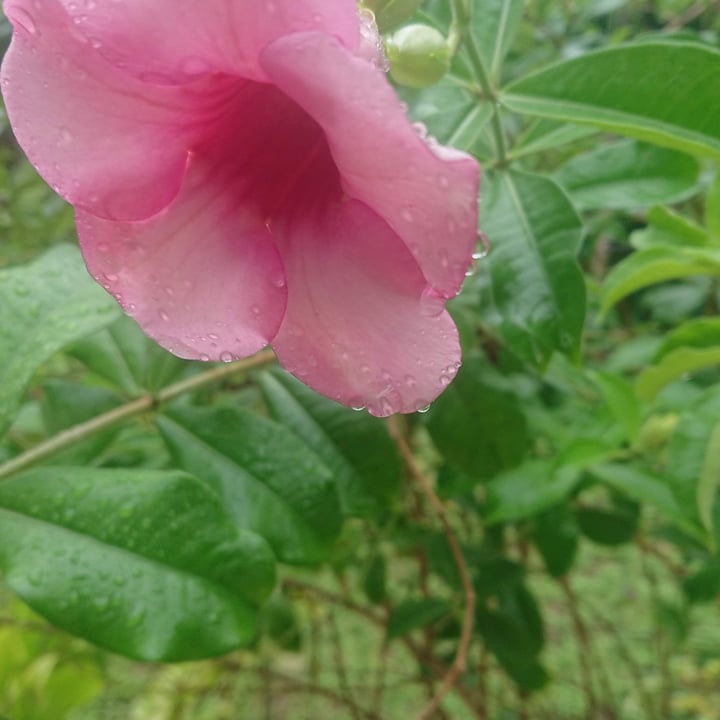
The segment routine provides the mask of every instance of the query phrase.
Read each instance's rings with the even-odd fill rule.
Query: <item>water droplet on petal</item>
[[[159,315],[160,319],[164,322],[169,322],[170,318],[168,314],[163,310],[159,310]]]
[[[491,246],[490,241],[488,237],[484,232],[480,231],[477,238],[481,246],[481,250],[474,255],[478,259],[482,259],[486,257],[489,253]]]
[[[203,362],[209,362],[210,358],[207,354],[204,353],[199,356],[199,360]]]
[[[412,125],[419,137],[426,140],[428,133],[427,126],[421,122],[414,122]]]
[[[224,363],[231,363],[234,359],[234,357],[232,353],[228,351],[225,351],[220,354],[220,361]]]
[[[357,412],[364,411],[365,407],[362,397],[357,396],[350,399],[349,404],[352,409]]]
[[[417,405],[416,412],[423,414],[427,413],[430,409],[431,405],[424,400],[418,400]]]

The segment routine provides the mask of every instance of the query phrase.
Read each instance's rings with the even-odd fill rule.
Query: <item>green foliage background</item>
[[[0,114],[0,713],[13,720],[218,720],[222,718],[408,718],[420,715],[457,653],[467,599],[448,536],[413,477],[419,467],[444,501],[477,597],[468,666],[435,716],[442,718],[715,720],[720,717],[720,499],[720,174],[720,3],[710,0],[474,0],[466,28],[462,1],[410,2],[418,20],[460,41],[450,71],[442,81],[424,90],[399,89],[412,117],[440,141],[474,153],[484,165],[480,227],[492,246],[451,307],[465,346],[462,372],[428,411],[389,425],[321,398],[272,365],[269,357],[217,368],[178,360],[149,342],[87,276],[75,244],[71,213],[25,162]],[[403,17],[397,2],[379,17],[389,33]],[[0,43],[7,45],[10,26],[1,22]]]

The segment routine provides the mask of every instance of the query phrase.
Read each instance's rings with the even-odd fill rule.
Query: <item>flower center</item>
[[[227,180],[237,186],[239,200],[255,207],[259,217],[270,228],[278,223],[297,220],[299,215],[320,211],[342,196],[341,180],[322,128],[296,103],[272,85],[243,80],[231,101],[223,110],[217,127],[206,140],[206,146],[198,150],[211,156],[217,172],[227,174]]]

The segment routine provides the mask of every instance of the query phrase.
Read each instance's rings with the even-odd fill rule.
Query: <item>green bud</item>
[[[636,449],[642,452],[656,451],[664,447],[669,441],[679,419],[676,414],[666,414],[664,415],[653,415],[646,421],[640,430],[638,437],[635,444]]]
[[[412,88],[423,88],[436,83],[444,77],[450,67],[451,53],[447,39],[437,30],[431,26],[420,24],[412,24],[400,29],[386,40],[386,50],[390,66],[390,74],[397,83]]]
[[[369,9],[372,10],[375,15],[379,30],[385,32],[399,25],[410,18],[415,13],[422,3],[423,0],[365,0],[361,3]]]

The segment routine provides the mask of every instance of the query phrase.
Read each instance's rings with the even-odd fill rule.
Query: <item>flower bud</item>
[[[376,17],[376,21],[381,32],[387,31],[399,25],[410,17],[417,11],[423,0],[364,0],[363,5],[374,12]]]
[[[640,430],[638,437],[635,444],[636,448],[641,451],[656,451],[664,447],[669,441],[679,419],[676,414],[667,414],[665,415],[653,415],[646,421]]]
[[[390,62],[390,74],[397,83],[412,88],[421,88],[429,86],[440,81],[449,70],[451,55],[447,40],[440,32],[431,26],[420,24],[411,24],[399,30],[387,39],[386,44],[387,55]]]

